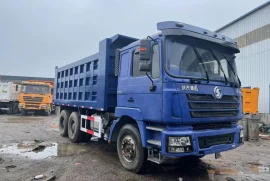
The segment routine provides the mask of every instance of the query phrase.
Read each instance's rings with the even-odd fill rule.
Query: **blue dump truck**
[[[183,157],[194,159],[200,158],[206,155],[215,153],[216,157],[220,157],[220,152],[231,150],[243,144],[243,132],[242,127],[237,125],[237,121],[242,118],[242,96],[240,88],[241,83],[237,75],[235,60],[235,55],[239,50],[236,42],[228,37],[198,27],[178,22],[169,21],[157,23],[158,33],[140,40],[122,35],[118,35],[102,40],[99,44],[99,52],[93,55],[60,68],[56,67],[54,103],[60,106],[59,131],[62,136],[68,136],[71,142],[75,143],[87,141],[93,136],[103,139],[111,143],[116,143],[119,160],[126,169],[136,173],[141,171],[146,161],[150,161],[160,164],[168,157],[176,158]]]

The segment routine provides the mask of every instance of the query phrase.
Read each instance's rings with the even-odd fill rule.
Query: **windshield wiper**
[[[200,61],[202,65],[203,69],[204,68],[207,80],[207,83],[209,83],[209,77],[208,73],[206,69],[202,58],[197,50],[193,44],[193,48],[197,57]]]
[[[228,63],[232,71],[237,78],[239,83],[239,87],[241,87],[241,82],[237,74],[236,73],[236,72],[230,62],[226,57],[224,54],[222,54]],[[236,58],[235,57],[234,55],[232,59]]]
[[[212,54],[216,60],[220,69],[223,73],[224,74],[225,84],[227,85],[228,84],[228,80],[224,71],[219,60],[214,53],[212,49],[210,49],[210,50]]]

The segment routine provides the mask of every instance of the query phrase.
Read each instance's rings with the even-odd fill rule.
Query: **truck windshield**
[[[26,84],[22,85],[22,91],[20,91],[24,93],[35,94],[47,94],[51,93],[49,91],[49,86],[43,85],[35,85]]]
[[[207,79],[211,80],[228,82],[236,84],[240,84],[237,75],[234,56],[234,53],[219,45],[202,40],[200,40],[188,37],[184,37],[180,38],[179,36],[168,36],[166,40],[166,54],[167,60],[166,64],[168,72],[175,77],[188,77],[202,79]]]

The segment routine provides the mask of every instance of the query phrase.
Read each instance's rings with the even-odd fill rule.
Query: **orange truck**
[[[30,112],[34,112],[34,113],[38,112],[42,112],[46,114],[46,115],[50,115],[54,109],[53,100],[53,96],[54,82],[48,81],[25,81],[23,82],[22,83],[21,92],[19,95],[19,110],[21,111],[22,115],[27,115],[29,111]]]

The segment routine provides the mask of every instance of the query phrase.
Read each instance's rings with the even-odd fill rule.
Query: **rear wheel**
[[[61,136],[66,137],[68,136],[68,121],[70,116],[70,112],[66,110],[62,110],[64,111],[61,111],[59,118],[59,131]]]
[[[68,125],[68,134],[69,138],[72,143],[76,143],[80,142],[80,138],[81,134],[80,127],[79,115],[78,112],[72,112],[69,118]]]
[[[134,125],[128,124],[122,127],[118,135],[117,142],[117,148],[118,154],[120,161],[124,167],[125,168],[130,171],[134,173],[139,173],[142,169],[143,165],[145,162],[146,155],[145,150],[142,146],[142,143],[139,131],[138,130]]]

